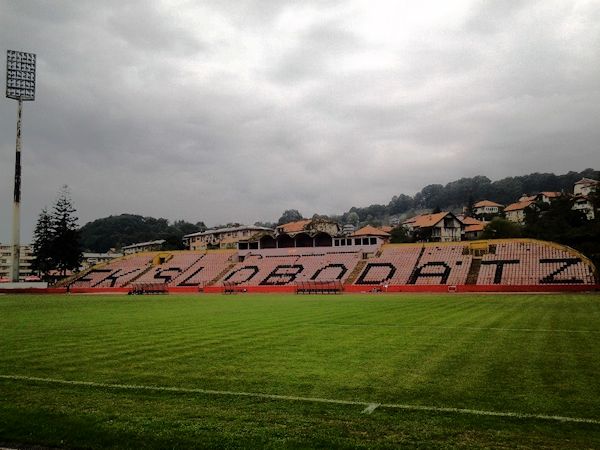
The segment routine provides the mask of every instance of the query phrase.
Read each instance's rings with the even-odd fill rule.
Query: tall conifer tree
[[[52,245],[52,253],[56,269],[64,276],[68,270],[75,270],[79,268],[82,258],[82,253],[77,222],[78,218],[74,215],[76,211],[72,204],[70,193],[68,186],[64,185],[59,192],[57,199],[52,212],[52,232],[53,236]]]
[[[32,262],[31,269],[43,278],[47,278],[48,272],[54,268],[53,253],[53,233],[52,218],[48,212],[47,208],[43,208],[39,216],[34,232],[33,239],[33,251],[34,259]]]

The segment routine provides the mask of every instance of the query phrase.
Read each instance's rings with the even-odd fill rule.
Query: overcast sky
[[[192,221],[204,220],[209,226],[232,221],[276,220],[285,209],[296,208],[306,215],[343,212],[350,207],[388,202],[394,194],[413,194],[426,185],[479,174],[495,179],[538,171],[563,172],[600,166],[600,3],[596,1],[380,1],[376,0],[322,1],[246,0],[226,1],[58,1],[0,0],[0,38],[4,70],[6,48],[34,52],[38,57],[36,101],[24,103],[23,134],[22,242],[28,242],[41,207],[52,204],[61,185],[69,184],[81,223],[124,212]],[[17,101],[0,99],[0,242],[10,242]]]

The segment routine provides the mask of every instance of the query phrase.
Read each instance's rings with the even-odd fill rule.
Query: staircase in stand
[[[474,257],[472,260],[470,268],[467,276],[466,283],[468,285],[475,285],[477,282],[482,260],[483,259]]]
[[[422,246],[416,263],[413,268],[411,273],[408,279],[408,284],[415,284],[416,277],[416,273],[420,265],[420,262],[423,255],[425,251],[425,246]]]
[[[123,287],[129,286],[137,280],[143,275],[145,274],[156,266],[152,265],[149,265],[147,268],[135,276],[133,278],[123,285]]]
[[[211,286],[215,284],[230,271],[235,267],[236,263],[232,263],[227,267],[220,273],[218,275],[205,285],[206,286]]]
[[[359,260],[357,264],[348,277],[345,282],[345,284],[349,285],[353,284],[356,279],[362,271],[367,262],[367,260]]]

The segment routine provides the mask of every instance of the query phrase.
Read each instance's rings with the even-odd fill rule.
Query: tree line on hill
[[[155,218],[132,214],[122,214],[98,219],[88,223],[80,229],[81,243],[84,249],[95,252],[106,252],[112,249],[118,250],[129,244],[159,240],[165,240],[164,248],[171,250],[184,249],[182,240],[185,235],[206,230],[206,225],[201,221],[194,224],[182,220],[178,220],[171,223],[166,218]]]
[[[357,217],[359,223],[370,223],[376,225],[384,224],[392,216],[404,216],[417,211],[430,210],[457,210],[465,206],[484,199],[493,201],[505,205],[516,202],[522,194],[535,194],[543,191],[572,192],[574,183],[584,177],[597,179],[598,174],[596,170],[589,168],[579,172],[571,171],[565,174],[559,175],[551,173],[534,173],[527,175],[512,177],[508,177],[492,182],[488,177],[479,175],[471,178],[463,178],[444,184],[432,184],[426,186],[413,196],[402,194],[396,195],[386,204],[375,204],[365,207],[353,207],[341,215],[335,217],[344,223],[354,223]]]

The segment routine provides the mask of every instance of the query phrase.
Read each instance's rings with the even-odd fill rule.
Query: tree
[[[400,214],[405,212],[409,210],[414,207],[414,202],[413,198],[405,194],[401,194],[398,196],[394,196],[387,206],[389,214]]]
[[[113,248],[119,248],[129,244],[163,239],[167,240],[166,249],[179,249],[183,248],[182,240],[184,235],[207,230],[204,222],[199,221],[194,224],[181,220],[177,220],[170,225],[168,219],[148,217],[131,214],[122,214],[117,216],[113,216],[97,219],[84,225],[80,231],[82,245],[84,249],[96,252],[105,252]]]
[[[291,222],[292,222],[304,219],[302,215],[298,210],[294,209],[289,209],[291,210],[286,210],[279,219],[277,223],[277,225],[282,225]]]
[[[390,235],[391,233],[391,237],[390,242],[393,243],[404,243],[409,242],[411,241],[410,236],[409,236],[405,227],[401,225],[398,225],[398,226],[392,229]]]
[[[529,237],[569,244],[569,238],[575,231],[587,223],[586,216],[581,211],[573,210],[573,200],[565,196],[555,200],[537,215],[526,216],[525,234]]]
[[[264,222],[258,221],[254,223],[254,226],[268,228],[274,229],[276,226],[276,224],[271,222],[266,221]]]
[[[522,230],[521,226],[515,223],[505,219],[497,217],[485,226],[482,235],[482,239],[490,239],[511,238],[522,237]]]
[[[31,265],[32,271],[36,273],[44,279],[47,279],[48,272],[53,269],[54,265],[53,258],[53,239],[52,218],[48,212],[47,208],[43,208],[38,218],[33,236],[33,252],[34,258]]]
[[[348,223],[353,225],[356,227],[357,227],[360,219],[358,214],[354,211],[353,211],[349,213],[348,212],[346,219],[346,223]]]
[[[469,195],[467,202],[465,213],[466,216],[469,217],[474,217],[475,208],[474,207],[474,199],[472,195]]]
[[[77,224],[78,218],[74,215],[76,211],[73,206],[68,186],[64,185],[60,190],[51,215],[52,225],[52,255],[54,268],[58,270],[63,277],[68,270],[77,270],[81,264],[82,254],[79,237],[79,230]]]

